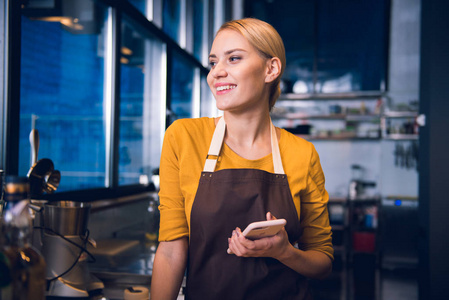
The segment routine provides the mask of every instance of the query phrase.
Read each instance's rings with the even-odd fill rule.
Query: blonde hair
[[[281,70],[279,76],[272,82],[269,99],[269,109],[271,110],[281,93],[280,86],[280,81],[285,68],[286,63],[285,48],[282,39],[279,34],[273,26],[261,20],[253,18],[245,18],[238,20],[234,20],[224,23],[217,32],[217,34],[221,31],[227,29],[235,30],[244,36],[249,43],[258,51],[261,56],[269,59],[275,57],[279,58],[281,62]]]

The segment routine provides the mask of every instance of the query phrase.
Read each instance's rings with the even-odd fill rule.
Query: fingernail
[[[237,234],[235,230],[234,231],[233,229],[232,236],[238,235]]]

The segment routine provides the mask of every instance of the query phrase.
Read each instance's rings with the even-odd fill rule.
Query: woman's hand
[[[228,238],[229,249],[231,253],[241,257],[271,257],[276,259],[280,259],[284,253],[289,247],[293,247],[290,243],[285,228],[282,228],[276,235],[255,240],[250,240],[244,237],[240,228],[237,227],[232,233],[231,238]],[[269,211],[266,215],[267,220],[274,220],[276,219]]]
[[[289,242],[286,230],[283,227],[275,236],[252,240],[246,239],[241,232],[240,228],[236,228],[233,232],[231,238],[228,238],[229,248],[228,252],[241,257],[272,257],[299,273],[309,278],[318,279],[322,279],[329,275],[332,270],[332,261],[327,255],[321,252],[313,250],[304,251],[296,248]],[[272,220],[277,219],[271,213],[267,213],[267,220]]]

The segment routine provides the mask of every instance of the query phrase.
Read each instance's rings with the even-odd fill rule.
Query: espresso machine
[[[55,298],[59,299],[64,298],[97,298],[104,287],[103,283],[89,272],[88,262],[95,259],[87,250],[87,243],[96,244],[90,237],[87,227],[91,205],[87,203],[70,201],[55,201],[51,202],[32,199],[40,199],[42,194],[47,193],[51,194],[58,188],[61,177],[60,171],[54,169],[54,163],[48,158],[37,160],[40,141],[38,130],[32,129],[29,136],[32,156],[32,166],[28,173],[30,185],[31,200],[30,207],[33,211],[33,226],[32,243],[34,247],[41,252],[44,257],[47,267],[46,271],[47,287],[46,295],[48,299]]]
[[[47,280],[47,299],[67,297],[68,298],[91,298],[95,295],[101,294],[104,284],[97,278],[89,272],[88,263],[94,259],[87,249],[87,243],[95,244],[95,242],[89,238],[87,226],[90,209],[90,203],[68,201],[46,202],[41,213],[41,227],[40,238],[42,242],[42,253],[47,264],[46,278]]]

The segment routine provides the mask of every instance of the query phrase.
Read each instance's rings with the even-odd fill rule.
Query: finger
[[[236,245],[238,247],[239,253],[243,256],[252,256],[256,255],[259,250],[256,243],[259,240],[250,240],[243,236],[242,232],[239,229],[237,232],[239,236],[236,240],[237,240]]]
[[[257,249],[265,251],[272,247],[273,243],[272,239],[274,238],[272,237],[267,237],[265,238],[259,239],[254,241],[254,248]]]
[[[230,238],[228,242],[228,246],[227,253],[230,254],[238,255],[239,253],[237,243],[237,239],[236,235],[231,238]]]
[[[228,244],[227,253],[229,254],[233,254],[232,250],[230,248],[231,238],[228,238]]]
[[[228,249],[228,254],[233,254],[237,256],[239,256],[239,252],[236,240],[237,240],[236,236],[234,236],[229,240]]]
[[[243,237],[243,234],[240,228],[238,227],[236,227],[236,230],[235,230],[237,234],[238,237],[241,237],[239,236]]]
[[[233,253],[238,256],[249,256],[250,253],[247,251],[251,250],[249,249],[247,244],[252,242],[244,237],[240,229],[241,228],[236,228],[235,233],[236,234],[232,236],[230,243],[230,248]]]
[[[266,216],[267,220],[276,220],[277,218],[270,213],[272,212],[267,212]]]
[[[228,243],[230,251],[233,254],[239,255],[240,254],[244,251],[244,247],[240,246],[243,241],[244,243],[246,239],[243,234],[240,228],[236,226],[235,230],[232,231],[232,235],[231,238],[228,238]],[[242,249],[240,252],[239,249]]]
[[[236,229],[232,231],[231,236],[232,237],[228,238],[228,246],[227,253],[230,254],[235,254],[232,249],[233,248],[232,245],[231,246],[233,240],[237,238],[238,234],[236,230],[239,228],[237,227]]]

